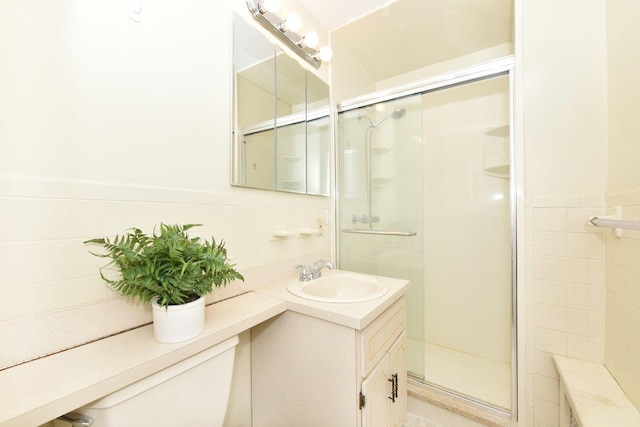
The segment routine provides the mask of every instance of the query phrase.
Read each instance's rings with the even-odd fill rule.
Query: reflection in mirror
[[[233,59],[235,90],[235,99],[233,163],[234,164],[232,180],[235,184],[254,188],[275,189],[275,132],[272,127],[275,114],[275,48],[257,30],[253,28],[237,15],[234,15],[234,40]]]
[[[313,73],[305,69],[295,60],[288,56],[266,39],[262,33],[234,14],[234,119],[232,169],[232,185],[263,189],[328,196],[330,171],[329,86]]]
[[[280,51],[276,58],[276,86],[277,90],[276,123],[277,127],[276,132],[276,190],[283,191],[305,193],[306,189],[305,173],[306,141],[305,113],[306,109],[306,72],[297,62]]]
[[[241,128],[264,121],[273,120],[275,112],[275,69],[274,64],[276,52],[273,45],[268,42],[258,31],[247,24],[237,14],[234,18],[234,58],[233,62],[236,88],[237,124]]]
[[[255,188],[275,190],[275,161],[273,153],[275,152],[275,133],[273,129],[270,129],[249,134],[245,133],[243,139],[243,146],[242,153],[244,157],[242,161],[244,174],[244,186]]]
[[[276,93],[277,97],[276,116],[278,118],[305,111],[306,83],[306,72],[297,61],[287,56],[278,48],[276,59]]]
[[[329,87],[326,83],[311,72],[307,72],[307,145],[306,149],[307,155],[306,175],[307,189],[307,194],[330,195],[330,145],[331,139],[329,113]]]
[[[305,178],[306,174],[306,130],[305,121],[297,123],[278,127],[277,132],[278,137],[277,142],[277,190],[284,191],[306,193],[306,182]]]
[[[329,86],[324,81],[314,74],[307,71],[306,95],[307,109],[308,112],[320,109],[328,110],[329,102]]]
[[[330,195],[330,135],[329,116],[325,115],[316,119],[307,121],[307,165],[306,169],[307,193],[319,195]]]

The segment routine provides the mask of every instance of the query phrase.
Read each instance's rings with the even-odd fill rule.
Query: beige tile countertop
[[[38,426],[174,364],[284,312],[290,310],[324,320],[361,330],[399,299],[407,290],[409,282],[404,280],[373,276],[386,284],[389,289],[385,295],[375,300],[358,303],[325,303],[300,298],[287,291],[286,286],[289,281],[298,281],[297,273],[278,281],[274,284],[218,302],[207,307],[205,331],[196,338],[182,343],[170,344],[159,343],[154,339],[152,325],[142,326],[63,351],[0,370],[0,427]],[[339,270],[323,272],[326,276],[343,272]]]
[[[580,426],[585,427],[635,427],[640,426],[640,414],[605,367],[604,365],[562,356],[554,355],[553,359],[561,378],[561,383],[565,388],[568,401]]]
[[[141,327],[68,350],[0,371],[0,426],[38,426],[189,357],[285,311],[288,305],[282,300],[250,292],[207,306],[205,331],[195,339],[175,344],[163,344],[155,341],[151,325]]]
[[[371,275],[366,275],[378,279],[387,285],[389,289],[386,295],[372,301],[357,303],[345,303],[319,302],[298,297],[289,292],[286,287],[289,281],[298,281],[298,274],[292,274],[289,280],[285,280],[273,285],[254,290],[255,292],[280,299],[286,301],[288,310],[296,312],[359,330],[363,329],[402,296],[407,291],[410,281]],[[325,276],[342,273],[351,274],[361,274],[338,270],[326,270],[321,273]]]

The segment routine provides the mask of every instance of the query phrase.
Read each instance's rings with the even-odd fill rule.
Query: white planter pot
[[[157,341],[165,343],[174,343],[188,340],[197,336],[204,330],[205,318],[205,297],[203,296],[197,300],[183,305],[171,305],[166,308],[158,304],[156,299],[152,302],[153,316],[154,336]]]

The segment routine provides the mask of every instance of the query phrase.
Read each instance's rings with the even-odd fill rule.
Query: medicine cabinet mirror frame
[[[233,85],[234,89],[232,147],[232,185],[260,189],[327,196],[330,192],[330,151],[329,88],[326,83],[286,54],[257,29],[246,22],[241,16],[234,14],[233,23]]]

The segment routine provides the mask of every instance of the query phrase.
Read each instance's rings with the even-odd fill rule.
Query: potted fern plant
[[[111,239],[107,237],[87,240],[84,244],[100,244],[107,251],[103,253],[91,252],[95,256],[111,259],[109,263],[100,268],[100,275],[103,280],[124,295],[138,298],[145,303],[152,302],[154,333],[156,340],[167,343],[188,340],[200,334],[204,328],[204,296],[212,291],[214,287],[225,285],[236,279],[244,280],[243,276],[235,270],[235,264],[230,264],[223,240],[218,243],[212,238],[211,242],[195,237],[190,237],[186,231],[201,224],[172,225],[160,224],[159,233],[154,232],[149,236],[137,228],[131,228],[121,235],[117,235]],[[119,278],[108,278],[102,270],[113,265],[121,273]]]

